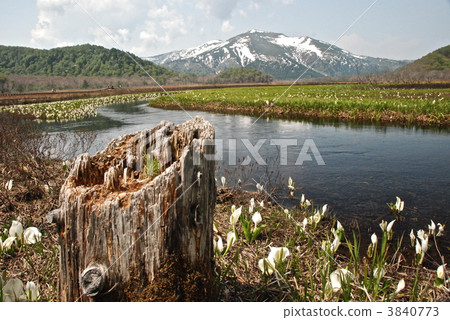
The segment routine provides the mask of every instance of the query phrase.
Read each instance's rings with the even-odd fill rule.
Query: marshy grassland
[[[138,101],[147,101],[159,96],[159,93],[142,93],[138,94],[128,94],[102,97],[70,100],[27,104],[21,104],[4,106],[0,110],[16,114],[28,116],[38,120],[55,121],[66,121],[83,119],[84,118],[96,116],[96,109],[105,105],[117,103],[124,103]]]
[[[150,102],[150,106],[157,107],[175,109],[182,107],[187,110],[198,110],[222,113],[243,114],[266,118],[313,119],[325,119],[333,121],[345,121],[409,125],[432,126],[448,126],[450,122],[450,89],[447,85],[440,88],[413,87],[395,85],[344,84],[323,85],[274,86],[260,87],[232,88],[191,90],[172,93],[173,97],[163,96]]]

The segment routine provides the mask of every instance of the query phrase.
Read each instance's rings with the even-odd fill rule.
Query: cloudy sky
[[[224,40],[252,29],[284,33],[289,36],[307,36],[333,43],[351,26],[336,44],[341,47],[357,54],[398,59],[416,59],[438,48],[450,44],[450,0],[266,0],[164,0],[0,0],[0,44],[44,48],[89,43],[126,50],[141,56],[149,56],[195,46],[214,39]],[[364,16],[360,15],[370,7]]]

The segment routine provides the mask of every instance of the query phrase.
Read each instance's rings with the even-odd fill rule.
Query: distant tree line
[[[172,76],[177,74],[169,69],[158,66],[151,62],[142,59],[132,54],[133,59],[127,54],[117,49],[108,49],[98,46],[86,44],[70,47],[57,48],[49,50],[44,50],[21,47],[16,47],[0,46],[0,73],[7,75],[25,75],[48,76],[103,76],[110,77],[133,76],[145,76],[145,74],[133,60],[134,59],[152,76]]]
[[[258,70],[251,68],[231,68],[226,70],[219,73],[213,80],[214,83],[269,83],[274,80],[272,76]]]

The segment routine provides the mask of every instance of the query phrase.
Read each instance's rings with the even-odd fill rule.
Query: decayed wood
[[[90,297],[94,297],[98,295],[102,292],[105,282],[105,278],[107,278],[108,269],[105,265],[99,264],[92,264],[85,269],[81,274],[80,284],[82,291],[82,293]]]
[[[212,223],[216,192],[214,174],[214,163],[211,159],[214,152],[214,128],[201,117],[177,126],[167,121],[161,122],[157,127],[113,140],[104,151],[92,157],[87,154],[80,155],[75,161],[60,194],[61,209],[49,215],[49,219],[58,224],[61,253],[59,297],[61,301],[80,301],[117,299],[122,300],[133,300],[126,293],[135,279],[139,279],[140,283],[151,284],[169,256],[180,256],[190,269],[198,271],[206,278],[211,277],[213,273]],[[155,177],[145,175],[143,168],[148,157],[157,159],[160,166],[160,174]]]

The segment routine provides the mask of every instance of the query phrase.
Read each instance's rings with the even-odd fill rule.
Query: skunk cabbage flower
[[[387,225],[386,230],[388,238],[388,240],[392,240],[393,236],[392,228],[394,223],[397,220],[394,220],[392,221]]]
[[[33,244],[37,242],[41,241],[41,237],[42,235],[36,227],[30,227],[26,229],[24,233],[24,240],[26,244]]]
[[[324,205],[323,205],[321,213],[321,217],[325,216],[326,213],[328,209],[328,205],[326,204]]]
[[[435,235],[436,230],[436,226],[434,222],[432,221],[434,220],[430,220],[431,222],[431,223],[429,226],[428,224],[429,232],[431,235]]]
[[[261,184],[257,183],[256,186],[256,187],[258,191],[258,192],[262,193],[264,189],[264,188]]]
[[[381,279],[383,276],[384,278],[385,273],[385,269],[383,268],[375,268],[373,272],[373,275],[378,278]]]
[[[437,224],[438,228],[438,232],[436,236],[440,237],[441,236],[443,235],[444,231],[444,226],[440,223]]]
[[[398,284],[396,289],[395,293],[399,293],[401,291],[405,288],[405,283],[404,279],[401,279]]]
[[[336,226],[336,232],[338,232],[338,233],[344,230],[344,229],[342,225],[339,221],[337,221]]]
[[[289,249],[285,247],[272,247],[268,257],[268,260],[273,261],[275,265],[285,261],[290,254]]]
[[[416,238],[414,234],[414,232],[412,228],[411,231],[409,235],[411,240],[411,246],[415,246],[414,245]]]
[[[12,244],[17,244],[17,238],[15,237],[8,237],[3,243],[3,250],[7,250],[12,249],[10,248],[14,245]]]
[[[311,205],[311,202],[310,201],[306,199],[304,194],[302,194],[301,199],[300,201],[303,206],[307,207]]]
[[[252,219],[255,225],[255,229],[256,229],[258,224],[262,221],[262,217],[260,213],[258,212],[256,212],[252,217]]]
[[[423,253],[427,253],[426,252],[428,249],[428,235],[425,234],[421,244],[421,248]]]
[[[242,206],[234,211],[230,217],[230,223],[234,229],[239,219],[242,212]]]
[[[39,299],[40,295],[38,289],[36,285],[33,281],[28,281],[25,287],[25,292],[24,294],[20,296],[20,300],[29,301],[36,301]]]
[[[441,288],[446,282],[445,268],[446,264],[439,266],[436,271],[437,272],[435,280],[435,285],[437,288]]]
[[[22,237],[23,231],[23,227],[21,223],[13,219],[12,224],[9,230],[9,236],[12,237],[16,237],[20,239]]]
[[[294,190],[295,188],[294,183],[291,177],[289,177],[288,182],[288,186],[289,190]]]
[[[446,264],[442,265],[440,265],[437,269],[437,278],[444,280],[445,280],[445,272],[444,268]]]
[[[227,233],[227,247],[226,251],[228,251],[236,240],[236,236],[235,232],[231,231]]]
[[[214,245],[214,251],[218,254],[220,255],[223,251],[224,247],[223,246],[223,241],[221,237],[219,235],[218,238],[217,243],[214,239],[213,241]]]
[[[374,232],[371,237],[371,241],[373,245],[376,245],[378,241],[378,240],[377,236]]]
[[[225,177],[223,175],[221,178],[222,187],[225,188],[226,188],[227,182]]]
[[[416,239],[415,251],[417,255],[423,254],[422,253],[422,248],[419,242],[420,241]]]
[[[293,199],[292,198],[294,197],[294,193],[295,189],[294,183],[291,177],[289,177],[288,184],[289,194],[289,198]]]
[[[383,220],[382,221],[379,225],[381,229],[383,232],[386,231],[387,226],[387,222]]]
[[[16,302],[23,293],[24,291],[24,287],[23,282],[19,279],[11,278],[13,279],[8,280],[4,286],[3,289],[3,301],[6,302]]]
[[[313,221],[317,224],[320,222],[321,218],[321,216],[319,211],[316,211],[316,212],[313,217]]]
[[[308,219],[305,217],[302,222],[303,229],[305,229],[308,223]]]
[[[262,273],[266,275],[272,275],[275,270],[275,267],[272,261],[268,260],[270,259],[263,258],[258,261],[258,266]]]
[[[423,240],[425,235],[425,231],[422,229],[421,229],[417,231],[417,237],[422,240]]]
[[[404,201],[402,201],[397,195],[396,198],[395,208],[399,214],[402,210],[403,212],[404,206]]]
[[[333,243],[331,244],[331,248],[333,252],[336,252],[340,244],[340,240],[338,236],[335,236]]]
[[[348,284],[353,278],[353,274],[349,271],[346,269],[337,269],[330,274],[330,281],[333,292],[337,293],[341,290],[342,286]]]
[[[264,200],[262,200],[259,204],[261,208],[264,208]]]
[[[386,230],[389,234],[390,232],[391,234],[392,230],[393,225],[396,220],[392,220],[387,226]]]
[[[254,198],[251,198],[250,203],[249,209],[249,213],[253,213],[254,207],[255,206],[255,202]]]

